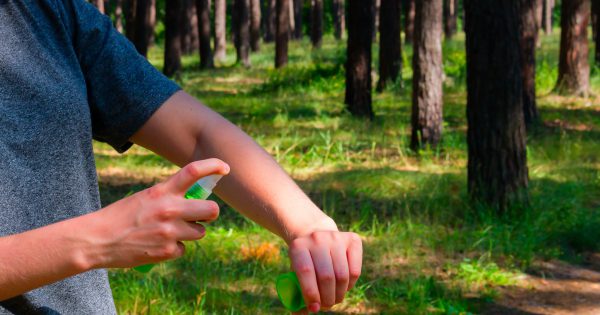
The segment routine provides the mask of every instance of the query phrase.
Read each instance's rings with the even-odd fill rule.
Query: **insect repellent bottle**
[[[290,272],[278,276],[276,280],[276,291],[280,300],[286,309],[292,312],[298,311],[306,307],[306,305],[302,295],[302,292],[298,278],[294,272]]]
[[[222,175],[211,175],[200,179],[187,191],[184,197],[187,199],[207,199],[212,193],[212,191],[222,177]],[[146,273],[150,271],[156,264],[147,264],[143,265],[132,268],[139,272]]]

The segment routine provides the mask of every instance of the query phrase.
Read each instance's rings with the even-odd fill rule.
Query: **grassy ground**
[[[530,132],[528,138],[531,208],[499,217],[484,208],[471,206],[466,196],[466,169],[465,67],[464,38],[444,43],[445,91],[443,148],[417,155],[408,149],[410,113],[410,46],[405,51],[404,80],[380,94],[374,94],[375,121],[369,122],[352,118],[344,110],[344,45],[327,37],[321,50],[313,51],[307,41],[291,43],[290,66],[280,71],[273,70],[274,50],[272,45],[263,45],[262,52],[252,55],[252,69],[232,66],[234,54],[232,50],[223,66],[211,71],[199,71],[197,56],[185,57],[185,70],[178,81],[185,89],[243,128],[273,155],[328,214],[335,218],[341,228],[362,234],[365,247],[365,260],[363,276],[344,302],[333,310],[343,313],[480,313],[499,299],[500,288],[516,286],[533,262],[545,259],[559,259],[575,263],[582,261],[585,253],[600,250],[600,158],[600,70],[594,68],[592,76],[593,97],[587,99],[558,96],[551,92],[557,74],[558,34],[543,38],[538,57],[538,97],[543,123]],[[194,314],[260,314],[285,313],[276,298],[273,281],[277,274],[288,271],[289,264],[284,243],[225,206],[220,220],[209,226],[207,237],[200,242],[188,244],[188,253],[184,258],[161,265],[146,276],[129,270],[111,270],[111,282],[119,313]],[[95,144],[96,156],[100,177],[102,199],[106,204],[158,181],[176,170],[170,163],[138,147],[120,157],[104,144]],[[154,49],[150,59],[160,68],[161,51]]]

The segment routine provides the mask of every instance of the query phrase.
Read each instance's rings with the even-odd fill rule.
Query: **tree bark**
[[[210,0],[196,0],[196,9],[198,17],[198,29],[200,49],[200,66],[202,69],[213,68],[214,66],[211,44],[211,31],[210,8]]]
[[[293,35],[295,32],[295,19],[294,4],[294,0],[288,0],[288,9],[289,25],[288,30],[289,34],[288,39],[293,37]]]
[[[592,1],[593,10],[595,18],[593,22],[592,28],[595,30],[595,38],[594,36],[595,44],[595,64],[600,66],[600,0],[592,0],[593,2]]]
[[[125,0],[125,35],[132,43],[135,42],[135,24],[137,8],[137,0]]]
[[[381,10],[379,30],[380,35],[379,66],[380,77],[377,86],[377,91],[382,91],[389,82],[395,82],[399,77],[401,72],[402,64],[401,23],[401,4],[400,0],[381,0]]]
[[[571,0],[569,1],[562,1],[561,12],[561,37],[559,63],[559,72],[556,90],[560,93],[576,95],[587,96],[589,89],[589,73],[587,28],[589,23],[590,13],[590,0]]]
[[[311,0],[311,41],[314,48],[320,48],[322,43],[323,29],[323,0]]]
[[[215,53],[214,58],[221,61],[225,59],[226,55],[226,11],[227,9],[226,0],[215,0],[215,44],[214,42],[215,49]]]
[[[520,37],[521,59],[523,86],[523,100],[524,118],[526,126],[529,126],[533,123],[538,120],[538,113],[536,101],[535,76],[536,76],[536,61],[535,56],[538,33],[538,28],[536,16],[537,0],[519,0],[520,4]]]
[[[145,57],[147,57],[147,54],[154,29],[153,20],[154,22],[153,12],[156,12],[153,8],[155,1],[151,0],[136,0],[135,29],[134,33],[135,37],[134,44],[138,52]]]
[[[181,55],[182,51],[181,46],[182,43],[181,36],[182,17],[186,17],[181,13],[184,13],[185,5],[185,1],[166,1],[165,24],[165,41],[164,64],[163,73],[167,76],[172,76],[181,70]]]
[[[345,29],[345,11],[344,0],[333,0],[332,6],[332,10],[334,29],[334,35],[337,40],[342,39]]]
[[[528,175],[526,155],[526,135],[523,111],[523,87],[521,73],[520,50],[514,48],[519,46],[520,41],[519,30],[519,1],[479,0],[465,0],[467,68],[467,107],[468,129],[467,133],[468,151],[468,190],[473,199],[493,207],[500,211],[504,211],[514,202],[527,202]]]
[[[275,67],[280,68],[286,65],[288,61],[288,44],[290,32],[289,30],[290,20],[289,22],[290,4],[290,0],[277,0],[276,10],[277,10],[276,40],[276,46]]]
[[[250,0],[251,11],[250,32],[250,37],[251,47],[252,51],[256,52],[260,51],[260,29],[261,15],[260,0]]]
[[[544,12],[543,23],[544,33],[547,34],[551,34],[552,32],[553,17],[553,13],[555,2],[555,0],[543,0],[543,7],[544,5],[543,12]]]
[[[371,49],[373,36],[372,35],[373,20],[372,7],[374,4],[374,0],[348,0],[348,36],[347,51],[345,104],[352,115],[365,117],[372,119],[374,116],[372,108],[372,100],[371,91],[372,87],[371,76],[371,64],[372,54]]]
[[[104,14],[106,13],[104,4],[104,0],[91,0],[92,4],[102,13]]]
[[[265,29],[264,42],[270,42],[274,41],[276,30],[276,16],[277,12],[276,7],[276,0],[263,0],[266,1],[266,10]]]
[[[373,37],[373,41],[376,41],[377,30],[379,29],[380,20],[380,10],[381,0],[374,0],[373,12],[374,18]]]
[[[302,39],[303,35],[303,4],[303,0],[293,0],[294,4],[294,22],[295,20],[294,37],[296,39]]]
[[[417,150],[426,145],[436,149],[441,140],[442,132],[442,109],[443,101],[442,82],[443,76],[442,53],[443,4],[443,0],[419,0],[416,4],[415,31],[414,39],[413,68],[412,123],[411,148]]]
[[[117,30],[119,32],[123,34],[124,30],[123,23],[123,0],[115,0],[114,5],[115,6],[114,11],[115,20],[114,21],[114,26]]]
[[[236,48],[237,58],[237,63],[241,63],[244,67],[250,67],[249,53],[250,47],[249,20],[249,8],[250,4],[249,0],[235,0],[234,5],[235,16],[236,18],[235,26],[237,29],[234,43]]]
[[[181,40],[181,50],[183,54],[191,54],[199,50],[199,37],[198,16],[196,8],[195,0],[181,0],[183,5],[182,9],[181,28],[181,32],[180,36]]]
[[[458,0],[444,0],[444,28],[445,38],[450,39],[456,34],[457,28],[457,10]]]
[[[413,42],[414,31],[415,9],[415,0],[405,0],[405,6],[404,4],[405,10],[405,43],[408,44],[412,44]]]

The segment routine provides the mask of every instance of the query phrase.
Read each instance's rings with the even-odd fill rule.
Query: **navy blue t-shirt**
[[[179,87],[161,74],[138,53],[130,42],[114,29],[109,19],[83,0],[0,0],[0,237],[23,232],[94,211],[100,208],[100,203],[92,145],[92,138],[108,143],[121,153],[130,147],[129,139]],[[93,270],[29,292],[15,298],[0,302],[0,314],[112,314],[116,312],[105,270]]]

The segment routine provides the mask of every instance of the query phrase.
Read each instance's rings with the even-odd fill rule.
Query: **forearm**
[[[79,217],[26,232],[0,238],[0,301],[13,297],[41,286],[46,285],[85,271],[90,268],[85,257],[84,250],[85,246],[79,237],[85,233],[84,217]]]

